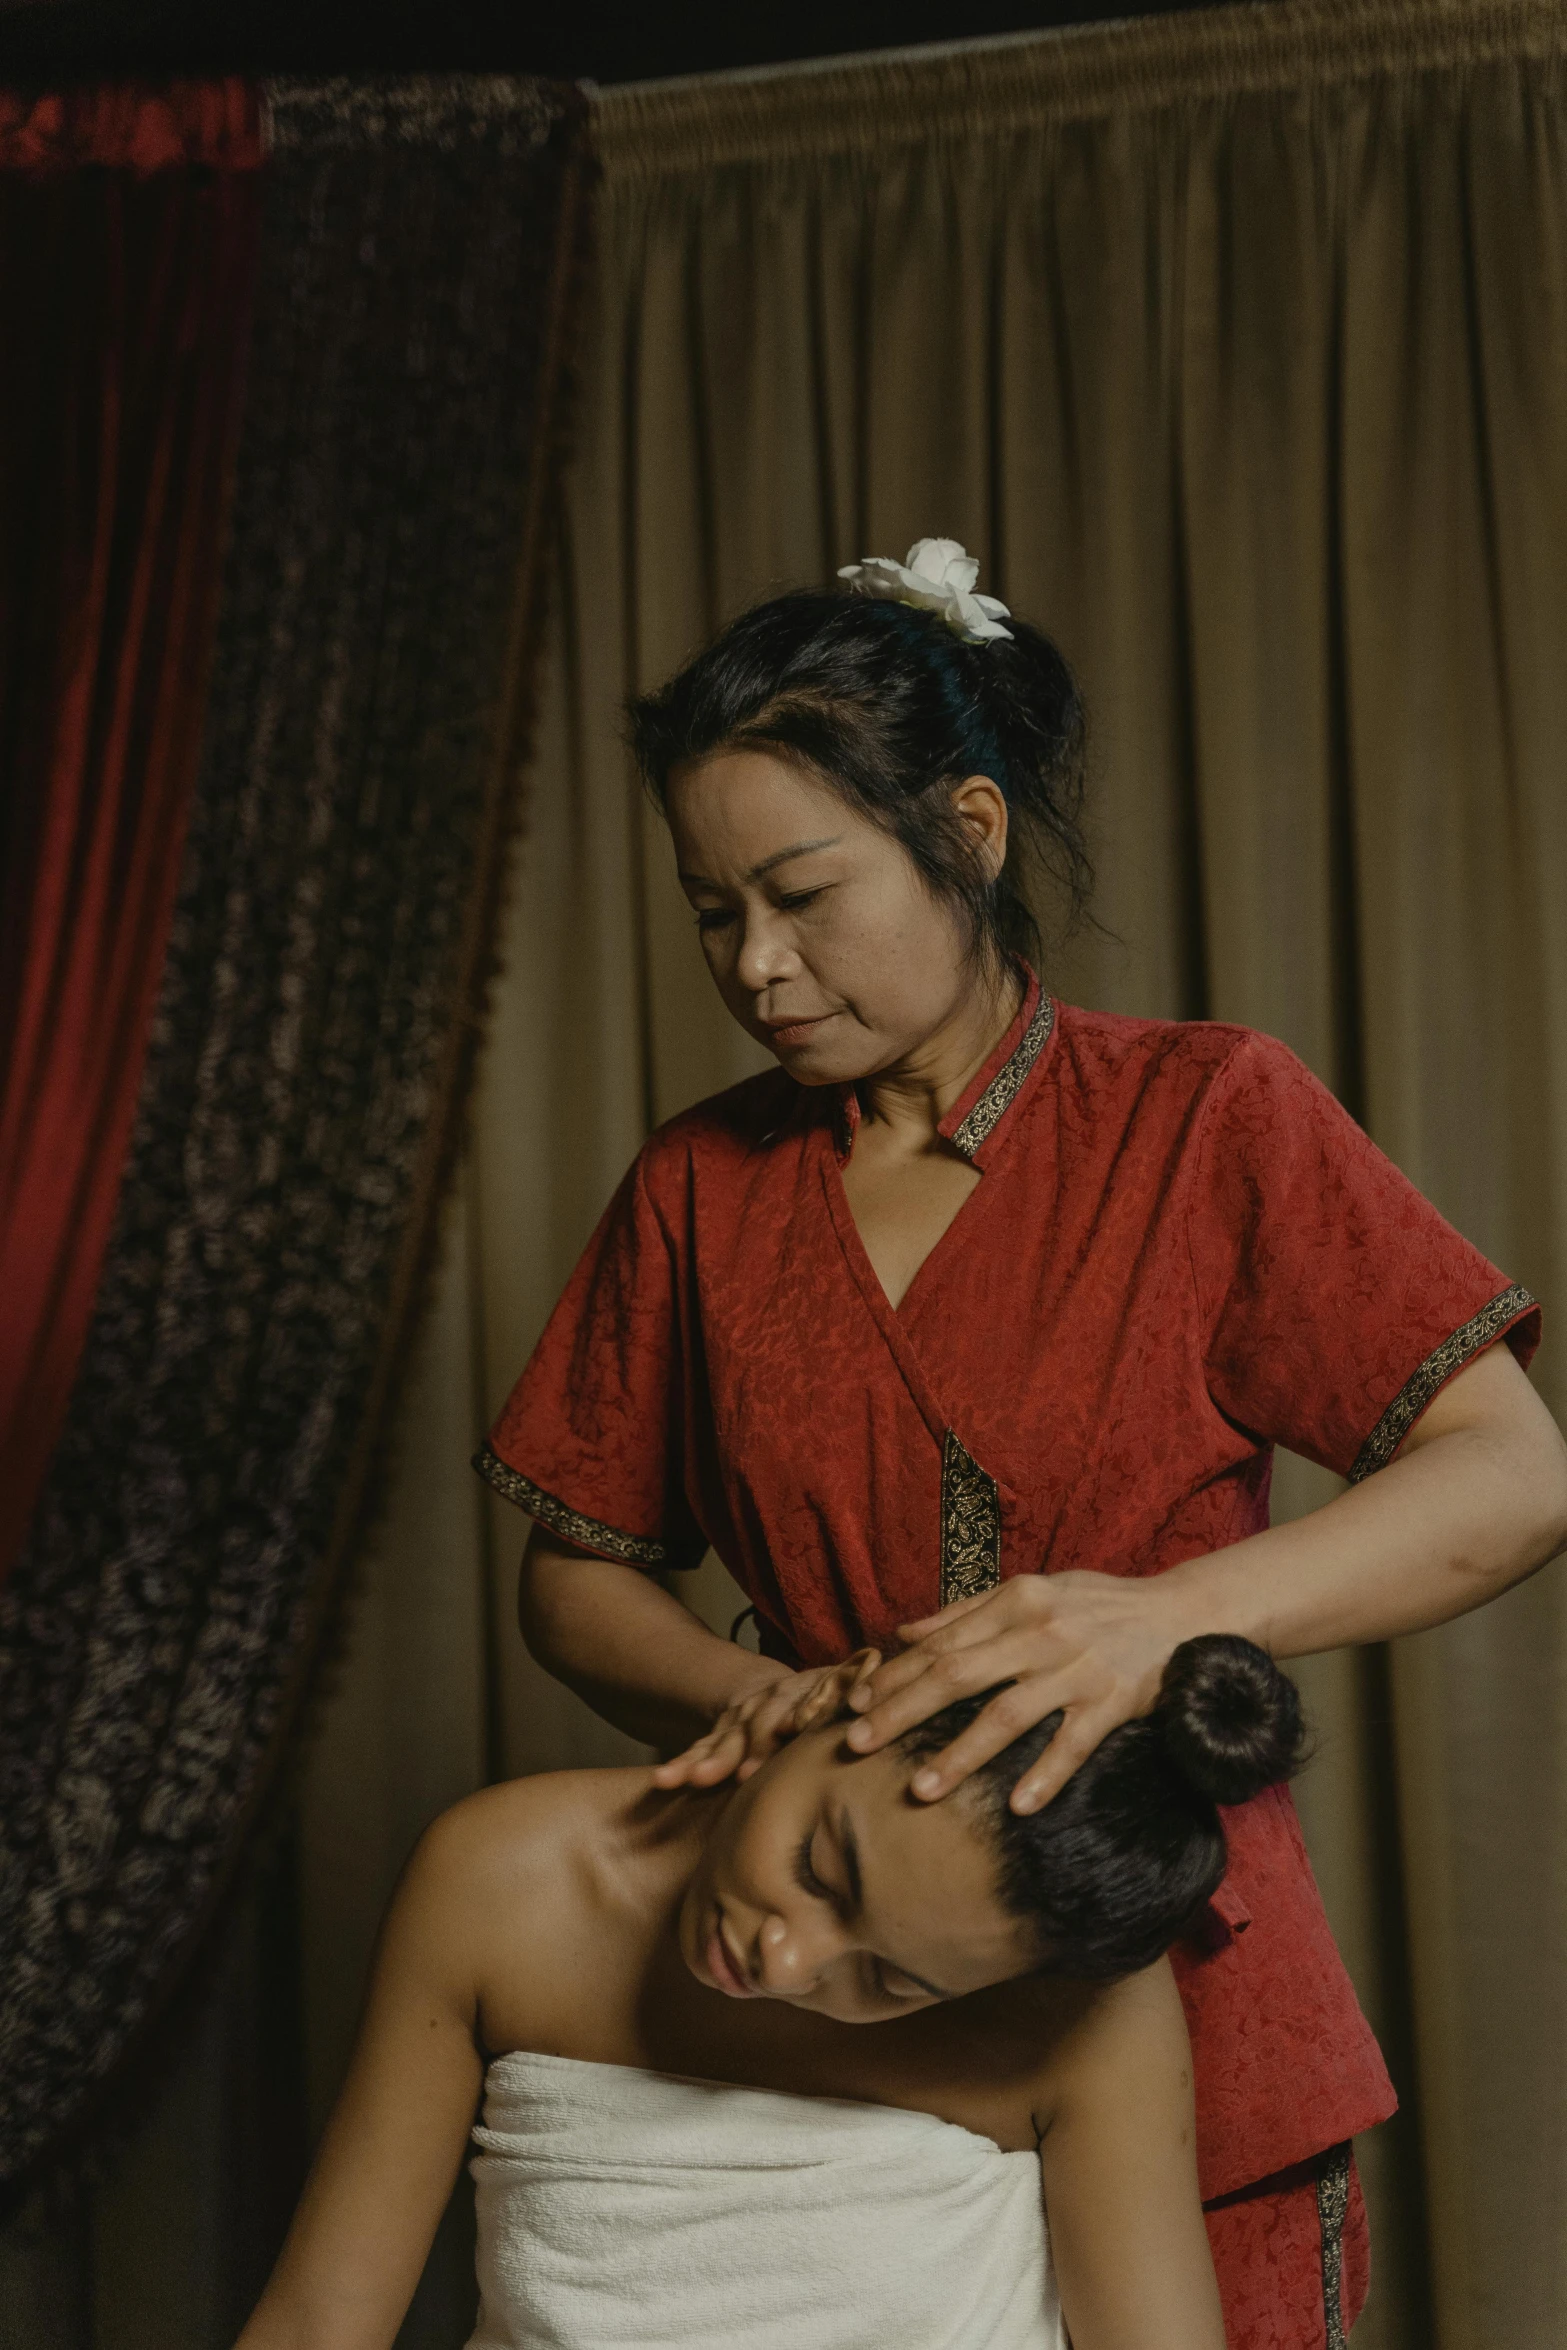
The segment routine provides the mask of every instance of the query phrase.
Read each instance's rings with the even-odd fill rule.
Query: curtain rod
[[[1567,9],[1560,0],[1242,0],[1242,4],[1076,25],[942,44],[595,88],[589,95],[595,145],[608,182],[643,182],[683,172],[841,155],[867,158],[920,140],[1005,136],[1049,123],[1228,100],[1253,91],[1314,88],[1381,77],[1567,58]]]
[[[837,53],[827,56],[615,82],[607,85],[585,77],[575,85],[596,105],[618,99],[731,88],[886,65],[916,65],[964,55],[1027,47],[1081,35],[1118,31],[1144,21],[1136,14],[946,41],[919,43]],[[1276,5],[1278,0],[1248,0],[1249,5]]]

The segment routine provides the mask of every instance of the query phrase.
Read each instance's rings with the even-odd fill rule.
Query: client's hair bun
[[[1240,1636],[1215,1634],[1189,1639],[1176,1648],[1167,1664],[1153,1716],[1173,1762],[1196,1787],[1220,1804],[1236,1804],[1295,1774],[1304,1758],[1305,1732],[1298,1690],[1265,1651]]]

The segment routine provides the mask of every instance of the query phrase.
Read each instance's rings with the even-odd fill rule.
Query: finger
[[[1110,1733],[1130,1716],[1116,1711],[1084,1708],[1069,1714],[1039,1760],[1017,1781],[1008,1800],[1013,1811],[1023,1814],[1035,1813],[1051,1801]]]
[[[914,1682],[928,1667],[932,1657],[929,1651],[916,1647],[903,1652],[857,1682],[848,1693],[847,1702],[852,1710],[864,1712],[881,1699]]]
[[[787,1718],[792,1731],[804,1731],[837,1711],[846,1691],[838,1675],[823,1675],[810,1690],[795,1696],[787,1712]]]
[[[770,1692],[746,1725],[751,1739],[769,1752],[779,1743],[793,1736],[798,1729],[808,1726],[814,1715],[808,1714],[819,1692],[814,1688],[802,1692],[797,1684],[779,1685],[777,1693]]]
[[[872,1752],[900,1729],[933,1713],[950,1700],[945,1680],[932,1681],[937,1660],[925,1656],[890,1686],[878,1686],[867,1693],[868,1702],[847,1732],[848,1744],[858,1752]]]
[[[843,1700],[858,1711],[883,1664],[882,1652],[876,1647],[865,1647],[851,1656],[840,1670],[840,1693]]]
[[[736,1726],[710,1742],[707,1752],[693,1759],[688,1775],[688,1783],[697,1786],[711,1786],[732,1775],[747,1756],[747,1743],[743,1730]]]
[[[1041,1663],[1037,1637],[1022,1628],[1006,1636],[978,1642],[966,1649],[928,1658],[921,1675],[855,1722],[847,1734],[851,1749],[861,1753],[873,1752],[950,1704],[1013,1680],[1036,1686],[1047,1679],[1055,1693],[1068,1661]],[[1049,1704],[1042,1704],[1033,1718],[1068,1699],[1053,1693]],[[1085,1693],[1074,1680],[1068,1687],[1068,1696],[1080,1699]]]
[[[992,1590],[969,1594],[924,1617],[901,1624],[898,1628],[900,1635],[907,1640],[921,1639],[933,1631],[959,1621],[981,1608],[995,1596],[995,1590],[1007,1587],[999,1585]]]
[[[881,1651],[873,1647],[863,1647],[835,1666],[820,1673],[798,1704],[794,1719],[796,1729],[804,1729],[835,1712],[844,1704],[856,1705],[858,1691],[871,1680],[882,1663]]]
[[[793,1722],[787,1714],[771,1713],[765,1716],[756,1716],[738,1728],[745,1776],[769,1759],[794,1736]]]
[[[738,1747],[714,1755],[693,1766],[687,1783],[694,1789],[705,1789],[721,1784],[727,1779],[737,1776],[744,1758],[743,1750]]]
[[[656,1784],[662,1787],[672,1787],[686,1782],[692,1769],[711,1749],[715,1739],[729,1725],[721,1721],[712,1731],[705,1733],[677,1755],[670,1757],[655,1767],[653,1776]]]
[[[985,1608],[998,1595],[985,1593],[962,1617],[949,1621],[944,1617],[937,1627],[860,1681],[848,1701],[856,1711],[865,1711],[912,1682],[927,1669],[933,1659],[955,1654],[1018,1628],[1016,1606]]]
[[[1002,1619],[976,1614],[944,1634],[934,1635],[899,1654],[860,1681],[849,1701],[856,1711],[863,1712],[880,1705],[918,1681],[936,1662],[1006,1635],[1011,1628]]]
[[[1068,1708],[1069,1692],[1062,1689],[1053,1676],[1039,1676],[1001,1691],[956,1740],[920,1766],[910,1783],[911,1792],[922,1801],[938,1801],[1048,1715]]]
[[[752,1723],[746,1726],[743,1742],[743,1753],[746,1760],[758,1766],[772,1757],[793,1735],[790,1723],[786,1720],[769,1724]]]

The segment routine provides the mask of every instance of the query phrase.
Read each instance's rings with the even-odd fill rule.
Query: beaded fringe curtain
[[[87,1351],[32,1538],[0,1603],[0,1929],[8,1987],[0,2018],[0,2177],[13,2182],[73,2139],[180,1976],[220,1902],[297,1713],[325,1605],[362,1513],[376,1438],[415,1304],[473,1040],[529,699],[549,461],[557,448],[582,184],[581,101],[527,80],[271,85],[270,150],[256,321],[203,759],[130,1158]]]

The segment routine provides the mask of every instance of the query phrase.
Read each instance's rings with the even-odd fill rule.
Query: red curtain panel
[[[254,278],[262,153],[258,99],[244,82],[229,81],[0,100],[0,1577],[14,1560],[64,1418],[112,1222],[163,961],[198,751]]]

